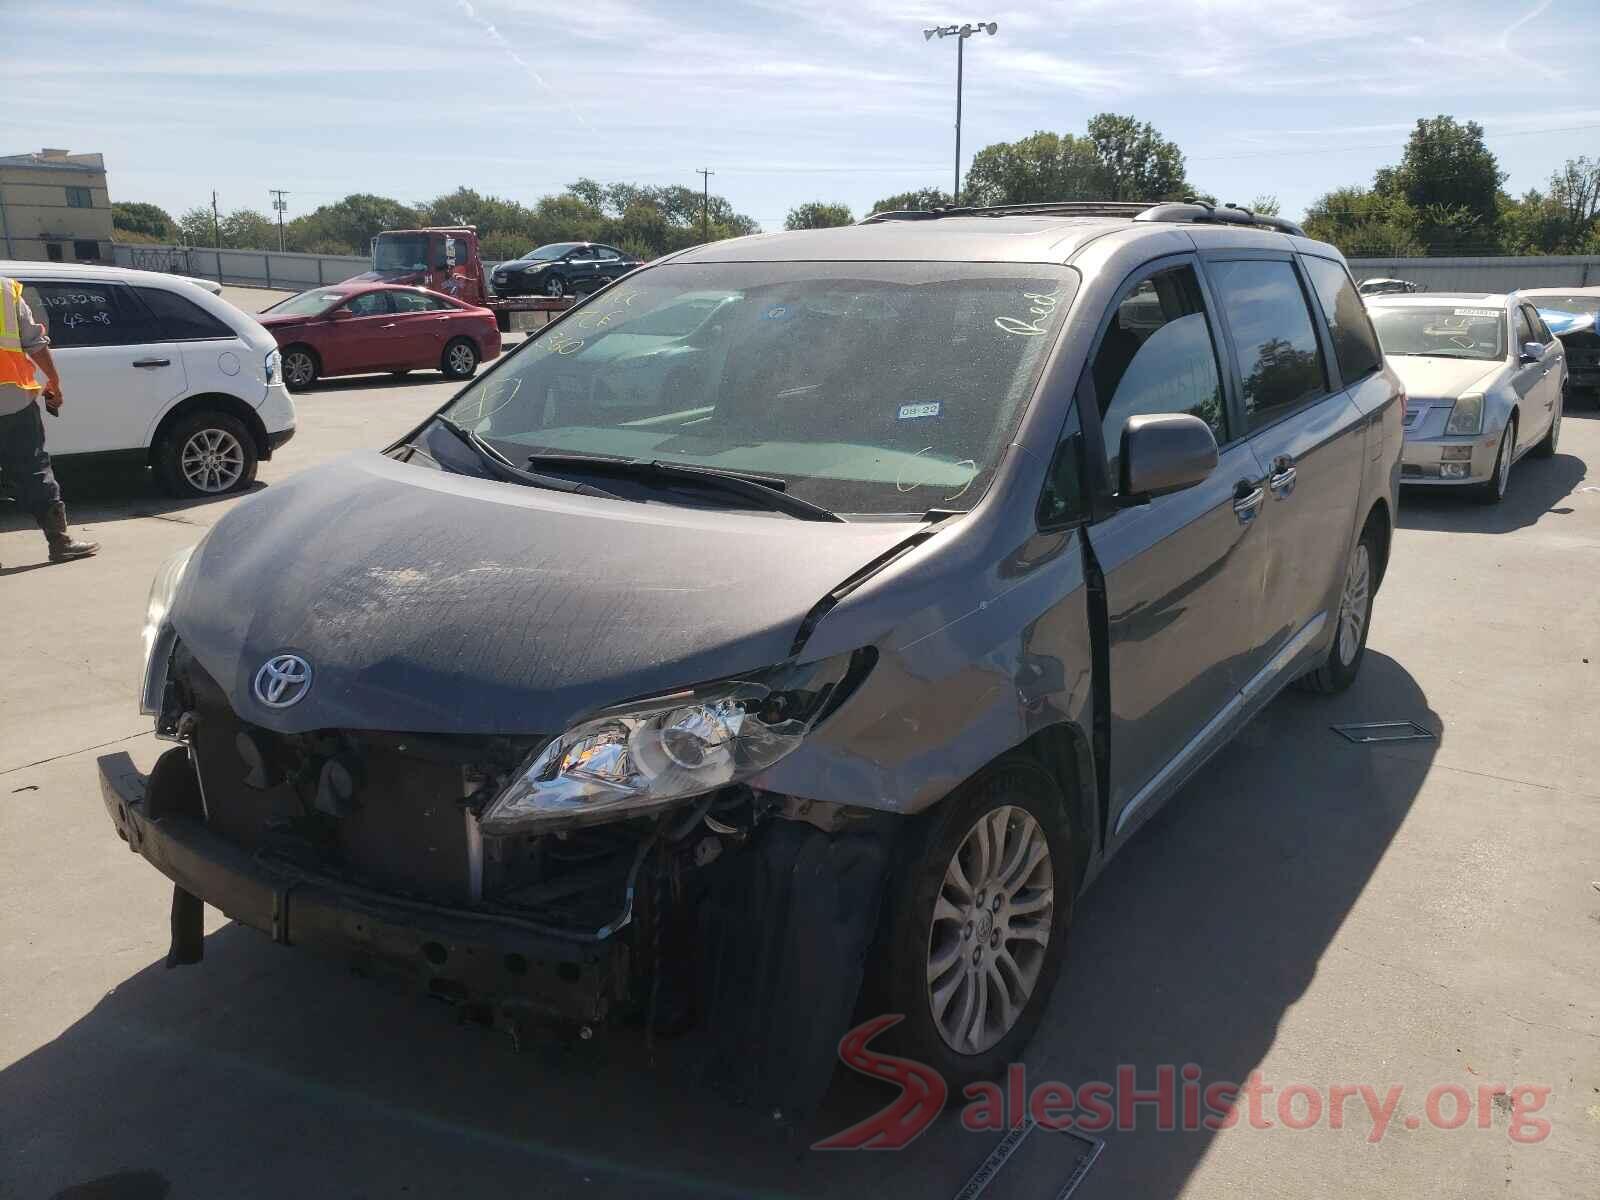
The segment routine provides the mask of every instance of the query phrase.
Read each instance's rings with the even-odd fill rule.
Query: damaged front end
[[[102,759],[102,793],[120,834],[175,881],[172,964],[199,961],[203,902],[281,941],[334,953],[372,971],[402,970],[432,992],[517,1031],[548,1022],[588,1034],[606,1022],[633,1021],[655,1031],[683,1031],[699,1022],[742,1050],[718,1055],[744,1073],[738,1090],[781,1106],[805,1107],[797,1088],[821,1094],[835,1039],[847,1023],[875,922],[893,817],[766,792],[757,778],[837,706],[871,665],[870,653],[776,669],[601,712],[557,736],[470,736],[339,730],[283,733],[240,718],[223,689],[179,639],[146,685],[160,736],[181,743],[142,781],[123,755]]]

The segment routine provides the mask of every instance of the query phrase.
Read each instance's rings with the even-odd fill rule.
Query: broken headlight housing
[[[641,815],[755,776],[798,748],[811,728],[839,702],[870,661],[866,656],[847,654],[805,665],[792,664],[610,709],[578,723],[534,753],[483,813],[481,830],[489,835],[580,825]]]
[[[195,547],[189,547],[168,558],[156,571],[147,600],[147,608],[141,636],[144,650],[144,668],[142,677],[140,711],[146,715],[158,715],[161,711],[169,661],[176,637],[168,616]]]

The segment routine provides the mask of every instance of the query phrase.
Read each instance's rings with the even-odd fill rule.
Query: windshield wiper
[[[685,483],[738,496],[767,509],[810,521],[843,522],[843,518],[823,507],[786,493],[787,481],[779,477],[750,473],[726,471],[661,460],[647,460],[575,454],[539,453],[528,458],[529,466],[608,473],[628,478],[665,483]]]
[[[621,499],[612,493],[587,485],[520,469],[476,433],[462,426],[450,418],[437,413],[432,419],[471,449],[491,474],[503,480],[568,493],[611,499]]]

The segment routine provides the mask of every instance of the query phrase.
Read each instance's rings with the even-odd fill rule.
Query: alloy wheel
[[[1367,545],[1364,541],[1357,543],[1352,556],[1342,594],[1338,622],[1338,654],[1343,666],[1350,667],[1360,650],[1362,633],[1367,619],[1370,601],[1371,565]]]
[[[1512,438],[1514,424],[1508,423],[1502,436],[1497,465],[1496,494],[1501,497],[1506,494],[1514,449]]]
[[[564,283],[562,279],[558,277],[552,277],[547,282],[545,288],[546,295],[551,298],[559,298],[563,296],[565,292]]]
[[[970,829],[949,862],[936,899],[928,940],[927,995],[933,1021],[945,1043],[958,1054],[979,1054],[994,1046],[1014,1027],[1039,983],[1054,922],[1054,874],[1048,839],[1036,819],[1022,807],[1006,806],[985,812]]]
[[[245,451],[233,434],[224,429],[208,428],[197,431],[184,443],[180,455],[180,467],[186,481],[198,491],[210,494],[224,493],[237,484],[245,469]]]
[[[462,375],[470,373],[474,369],[476,356],[471,348],[463,343],[451,347],[448,353],[447,360],[452,371]]]
[[[308,384],[315,378],[315,365],[310,355],[302,351],[295,351],[284,357],[282,364],[286,383],[293,386],[303,386]]]

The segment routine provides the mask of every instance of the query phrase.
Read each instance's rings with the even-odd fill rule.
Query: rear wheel
[[[316,382],[320,372],[320,365],[314,353],[306,346],[293,346],[282,352],[282,367],[285,384],[291,390],[297,391],[304,390]]]
[[[941,1071],[957,1094],[962,1083],[997,1076],[1020,1055],[1040,1021],[1059,973],[1073,897],[1070,839],[1062,819],[1063,803],[1055,780],[1031,759],[1016,755],[999,761],[944,800],[910,839],[889,891],[886,936],[889,948],[872,992],[905,1020],[887,1035],[904,1053]]]
[[[1377,535],[1370,527],[1365,530],[1351,554],[1341,595],[1333,643],[1324,663],[1295,682],[1304,690],[1330,695],[1347,689],[1356,679],[1366,649],[1372,601],[1376,588],[1379,548]]]
[[[180,418],[167,433],[157,450],[156,469],[163,485],[171,494],[184,498],[219,496],[240,490],[255,481],[258,462],[256,444],[242,422],[232,415],[216,411],[202,411]]]
[[[1477,497],[1480,503],[1494,505],[1503,501],[1507,493],[1510,471],[1515,453],[1516,420],[1514,416],[1509,418],[1502,435],[1492,476],[1489,480],[1478,486]]]
[[[454,379],[467,379],[473,376],[479,361],[478,351],[473,343],[467,338],[457,338],[448,343],[441,358],[441,371],[448,377]]]

